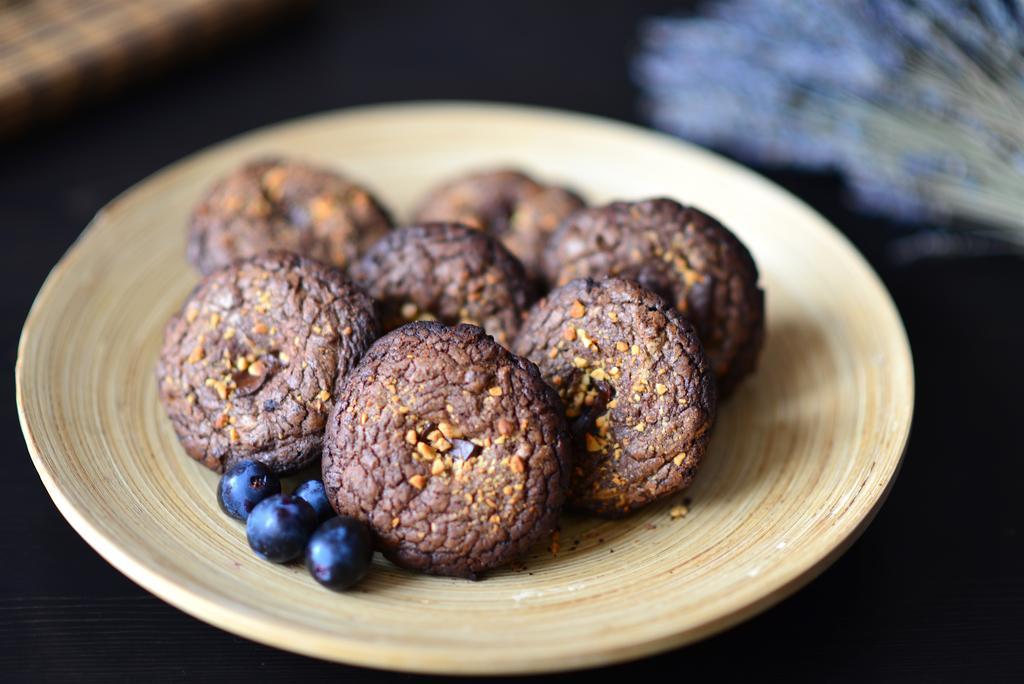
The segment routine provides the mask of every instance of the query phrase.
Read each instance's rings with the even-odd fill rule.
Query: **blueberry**
[[[294,495],[305,500],[314,510],[317,514],[319,522],[323,522],[336,515],[328,500],[323,483],[319,480],[309,480],[299,485],[294,491]]]
[[[369,532],[365,525],[352,517],[341,516],[330,519],[322,524],[312,536],[306,550],[306,565],[312,576],[322,585],[336,591],[345,590],[359,582],[367,574],[373,555],[372,540]]]
[[[262,501],[253,509],[247,520],[246,528],[249,545],[261,558],[278,563],[285,563],[301,556],[312,531],[316,528],[316,513],[306,501],[295,496],[278,494]]]
[[[218,488],[218,500],[223,511],[232,517],[244,521],[256,505],[265,499],[281,492],[281,484],[278,478],[262,463],[250,460],[244,460],[234,465],[222,476]]]

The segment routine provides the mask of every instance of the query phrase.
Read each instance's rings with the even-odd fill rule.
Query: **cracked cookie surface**
[[[758,272],[750,253],[730,231],[709,215],[669,199],[652,199],[638,202],[616,202],[602,207],[580,210],[567,219],[551,239],[545,254],[545,273],[556,287],[577,278],[618,276],[633,279],[661,296],[694,322],[718,379],[720,395],[727,396],[743,378],[755,370],[764,335],[764,295],[758,284]]]
[[[524,313],[532,300],[532,288],[519,262],[495,239],[481,232],[459,224],[445,223],[429,223],[394,230],[374,245],[352,269],[352,276],[379,304],[385,331],[415,320],[438,320],[448,326],[463,322],[481,326],[500,343],[508,347],[518,330]]]
[[[219,473],[242,459],[255,459],[279,473],[293,472],[312,462],[320,453],[325,420],[333,404],[332,394],[337,380],[350,370],[380,331],[373,301],[336,269],[292,254],[272,253],[235,264],[205,277],[165,328],[164,344],[156,371],[160,399],[187,454]]]
[[[574,192],[562,187],[544,184],[519,171],[502,169],[471,173],[451,180],[434,189],[422,202],[416,213],[416,220],[421,222],[440,221],[458,222],[487,232],[502,241],[506,248],[521,261],[532,279],[537,280],[542,276],[541,256],[549,238],[564,218],[585,204]]]
[[[289,251],[345,269],[374,242],[391,230],[391,220],[386,210],[368,191],[331,171],[298,161],[283,159],[263,159],[246,164],[218,181],[194,208],[190,221],[187,253],[188,261],[204,275],[238,260],[274,250]]]
[[[716,412],[715,381],[693,326],[658,296],[632,281],[616,278],[599,281],[579,278],[553,291],[532,309],[512,349],[537,364],[544,378],[560,393],[574,440],[574,462],[569,498],[572,507],[615,518],[685,488],[692,480],[705,453]]]
[[[557,396],[544,382],[534,365],[510,353],[475,326],[461,325],[450,328],[436,322],[414,322],[379,338],[339,388],[324,440],[323,480],[334,509],[368,522],[384,554],[398,565],[434,574],[471,577],[515,559],[555,528],[568,479],[570,452],[569,437]]]

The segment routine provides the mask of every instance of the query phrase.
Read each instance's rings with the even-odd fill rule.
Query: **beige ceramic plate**
[[[129,190],[101,212],[48,278],[25,325],[17,365],[18,403],[28,446],[45,486],[68,522],[110,563],[159,597],[204,621],[260,642],[318,657],[384,668],[424,672],[513,673],[559,670],[621,661],[692,642],[743,620],[792,593],[832,562],[869,523],[895,477],[908,434],[913,404],[912,360],[901,322],[886,290],[855,250],[822,218],[773,184],[714,155],[657,134],[601,119],[529,108],[467,104],[414,104],[365,108],[318,116],[248,134],[177,163]],[[259,561],[248,551],[242,526],[220,513],[215,498],[216,476],[186,458],[158,404],[153,368],[164,323],[197,280],[183,259],[186,215],[208,183],[240,162],[269,152],[297,155],[335,166],[372,186],[402,218],[431,183],[464,169],[508,163],[578,187],[592,203],[665,194],[707,209],[733,228],[753,251],[762,271],[768,306],[768,334],[760,371],[723,407],[706,465],[689,492],[689,515],[673,521],[669,512],[682,496],[616,522],[571,518],[564,519],[558,558],[540,547],[526,561],[527,570],[502,570],[477,583],[401,572],[381,559],[357,591],[336,595],[318,587],[301,567],[282,567]]]

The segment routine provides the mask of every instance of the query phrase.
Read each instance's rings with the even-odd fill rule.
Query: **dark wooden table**
[[[6,361],[0,422],[9,447],[0,515],[0,679],[7,681],[159,681],[191,678],[224,681],[385,681],[406,677],[319,662],[260,646],[205,625],[152,597],[105,563],[64,522],[41,486],[24,447],[16,415],[12,372],[19,329],[42,279],[95,212],[121,190],[170,162],[231,135],[297,115],[355,104],[425,98],[464,98],[536,103],[640,122],[626,68],[638,17],[672,7],[665,2],[537,3],[323,3],[306,17],[0,146],[0,218],[8,244],[0,252],[0,328]],[[843,207],[841,185],[835,178],[768,173],[821,211],[852,239],[881,274],[902,312],[914,350],[918,396],[912,440],[894,491],[869,530],[830,570],[788,601],[736,629],[694,646],[609,670],[615,678],[822,681],[1024,681],[1024,561],[1021,504],[1024,487],[1024,450],[1018,431],[1024,424],[1024,259],[1007,255],[903,262],[893,258],[892,242],[909,228],[852,213]],[[591,680],[589,672],[566,675],[569,680]]]

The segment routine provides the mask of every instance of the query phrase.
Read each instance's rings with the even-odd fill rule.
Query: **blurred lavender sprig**
[[[910,219],[963,219],[1024,246],[1024,0],[721,0],[705,4],[697,16],[655,18],[641,28],[642,51],[634,66],[652,121],[660,128],[760,163],[842,171],[860,205]]]

